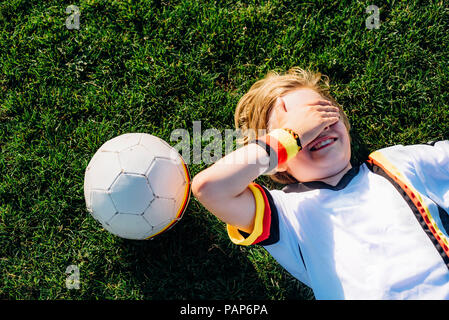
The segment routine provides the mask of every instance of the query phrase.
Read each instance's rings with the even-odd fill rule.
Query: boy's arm
[[[192,193],[210,212],[229,225],[248,233],[252,233],[256,214],[256,199],[248,185],[266,170],[270,163],[270,157],[265,148],[257,144],[250,143],[227,155],[208,168],[197,174],[192,181]],[[297,133],[303,146],[305,146],[318,136],[324,128],[339,121],[339,109],[326,100],[319,99],[311,103],[306,107],[297,107],[287,113],[284,100],[279,98],[278,105],[275,109],[276,119],[279,128],[288,128]],[[296,145],[294,138],[292,143]],[[285,166],[285,162],[281,165]]]
[[[416,145],[405,147],[409,149],[414,159],[417,176],[422,182],[429,196],[449,213],[449,140],[444,141],[433,142],[426,145]]]
[[[224,222],[237,228],[245,232],[251,233],[253,229],[256,206],[254,196],[248,185],[260,175],[268,168],[269,157],[264,148],[256,144],[248,144],[227,155],[208,168],[202,171],[195,176],[192,181],[192,193],[203,205],[207,209]]]

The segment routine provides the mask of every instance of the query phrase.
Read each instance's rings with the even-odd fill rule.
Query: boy
[[[258,244],[264,246],[277,261],[296,278],[313,289],[316,299],[449,299],[449,263],[448,230],[449,190],[449,141],[442,141],[426,145],[394,146],[373,152],[365,163],[352,167],[350,162],[351,154],[350,125],[342,109],[330,95],[328,81],[318,74],[296,68],[283,75],[272,73],[254,84],[238,103],[235,116],[236,127],[245,132],[266,128],[268,133],[251,137],[249,133],[243,139],[244,146],[227,155],[195,176],[192,182],[192,193],[207,209],[227,224],[228,234],[233,242],[242,245]],[[270,190],[252,181],[262,174],[267,174],[275,181],[288,185],[281,190]]]

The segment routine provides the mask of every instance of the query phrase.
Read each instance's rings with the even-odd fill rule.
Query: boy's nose
[[[330,126],[326,126],[323,130],[323,132],[330,130],[330,127],[333,126],[334,126],[338,123],[335,123],[331,125]]]

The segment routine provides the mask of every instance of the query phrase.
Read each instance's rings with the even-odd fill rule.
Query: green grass
[[[0,298],[17,299],[313,299],[312,292],[292,278],[260,247],[236,247],[228,239],[223,225],[192,197],[183,219],[175,228],[151,241],[142,242],[119,239],[106,232],[86,211],[83,196],[83,178],[85,167],[97,149],[108,139],[126,132],[147,132],[169,141],[171,131],[178,127],[192,131],[192,121],[201,120],[203,128],[233,129],[233,112],[239,99],[257,79],[270,70],[283,71],[293,66],[308,67],[330,76],[333,95],[344,107],[352,125],[353,163],[363,161],[372,150],[396,144],[413,144],[449,138],[449,27],[449,8],[446,1],[249,1],[77,1],[11,0],[0,3]],[[377,31],[365,28],[366,8],[371,3],[380,7],[381,26]],[[66,267],[73,264],[80,266],[81,290],[66,290]],[[65,7],[76,4],[81,10],[80,30],[67,30]],[[191,176],[206,168],[205,164],[189,165]],[[259,181],[271,187],[277,187],[264,178]]]

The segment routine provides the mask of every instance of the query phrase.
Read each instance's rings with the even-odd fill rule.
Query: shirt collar
[[[359,172],[360,168],[360,165],[354,166],[348,171],[345,174],[340,180],[337,185],[333,186],[322,181],[316,181],[297,183],[290,184],[284,187],[282,190],[287,193],[290,192],[303,192],[318,189],[327,189],[335,191],[341,190],[345,188]]]

